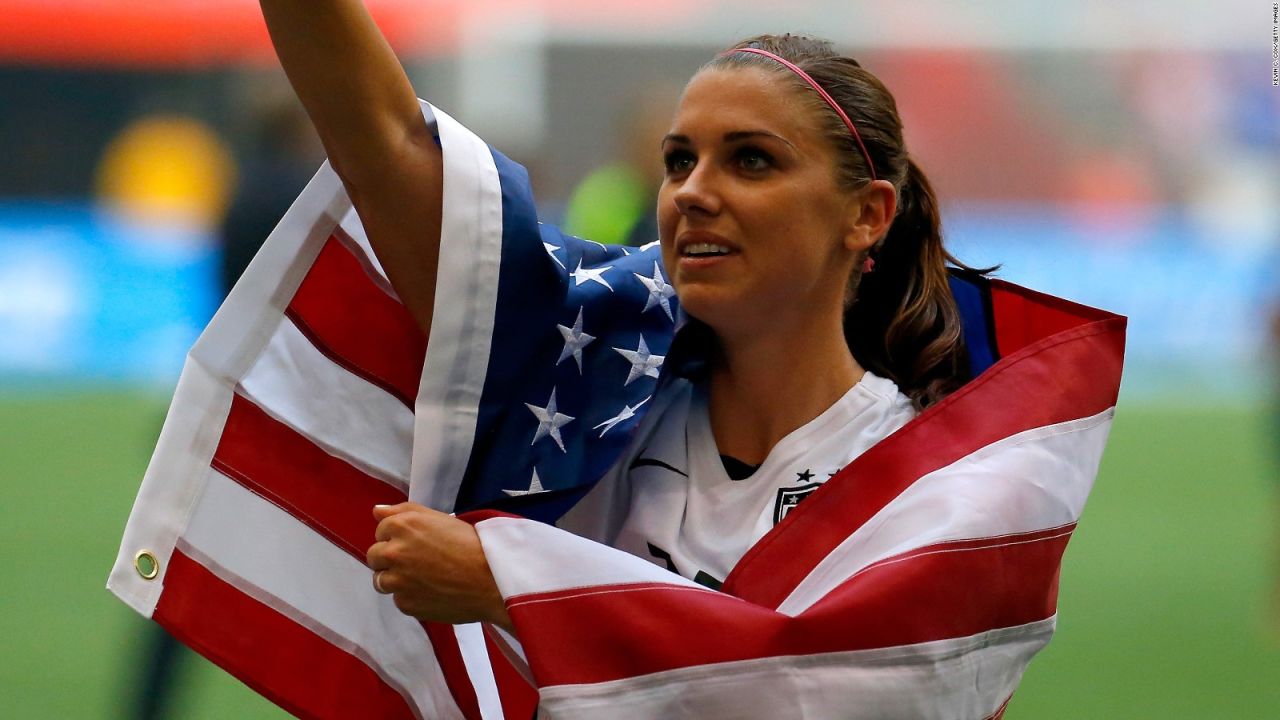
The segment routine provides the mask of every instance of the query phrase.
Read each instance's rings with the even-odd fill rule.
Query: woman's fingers
[[[371,546],[366,554],[366,563],[369,568],[376,571],[389,569],[392,566],[387,554],[389,543],[384,541],[380,541]]]
[[[490,621],[507,628],[510,623],[502,597],[494,581],[477,534],[472,525],[451,516],[410,502],[392,506],[378,506],[373,513],[380,521],[375,533],[377,540],[366,552],[366,561],[371,571],[370,582],[378,593],[391,596],[400,612],[422,619],[451,623]]]
[[[431,512],[422,506],[415,503],[406,502],[393,505],[378,505],[373,508],[374,517],[380,519],[375,531],[375,542],[366,553],[366,563],[372,570],[384,570],[390,567],[389,547],[391,539],[404,535],[406,520],[403,513],[414,512]]]
[[[388,555],[390,545],[389,541],[379,541],[372,545],[366,553],[366,564],[372,571],[372,580],[375,590],[381,594],[392,594],[396,585],[388,581],[396,577],[390,574],[392,563]]]
[[[393,562],[390,551],[392,538],[405,536],[407,525],[405,513],[421,513],[428,514],[433,512],[416,503],[405,502],[393,505],[378,505],[373,508],[374,517],[380,520],[375,530],[375,542],[366,552],[366,565],[374,571],[375,587],[385,594],[390,594],[382,588],[387,588],[386,583],[378,584],[379,573],[392,569]]]
[[[408,511],[425,510],[425,507],[416,503],[408,502],[403,502],[398,504],[386,505],[377,505],[373,506],[373,514],[375,518],[380,521],[386,518]]]
[[[395,523],[393,518],[385,518],[380,520],[375,530],[375,542],[385,542],[391,539],[393,531],[393,526]]]

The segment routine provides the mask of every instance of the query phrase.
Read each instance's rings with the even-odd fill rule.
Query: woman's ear
[[[853,252],[865,252],[875,245],[887,232],[895,216],[897,208],[896,192],[892,184],[885,180],[875,180],[860,189],[851,199],[849,207],[849,220],[845,240],[846,247]]]

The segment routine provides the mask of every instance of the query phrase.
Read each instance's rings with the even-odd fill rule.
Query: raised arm
[[[331,162],[353,202],[375,252],[397,294],[423,330],[430,331],[439,248],[442,190],[442,155],[422,115],[416,95],[400,63],[360,0],[259,0],[280,63],[316,129]]]

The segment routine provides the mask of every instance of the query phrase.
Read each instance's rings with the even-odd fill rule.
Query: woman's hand
[[[471,525],[448,515],[414,503],[402,503],[397,505],[374,507],[374,517],[380,521],[375,534],[376,541],[367,552],[367,564],[374,571],[373,582],[378,592],[392,595],[397,608],[407,614],[422,620],[456,624],[480,621],[489,622],[512,632],[512,624],[487,562],[477,533]]]

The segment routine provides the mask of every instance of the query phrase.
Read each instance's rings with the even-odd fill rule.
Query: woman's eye
[[[773,163],[772,157],[760,150],[752,148],[744,148],[737,153],[737,160],[740,166],[745,170],[753,172],[763,171],[771,167]]]
[[[690,171],[693,167],[694,163],[694,158],[692,154],[686,151],[678,150],[664,154],[664,163],[667,173],[678,174]]]

